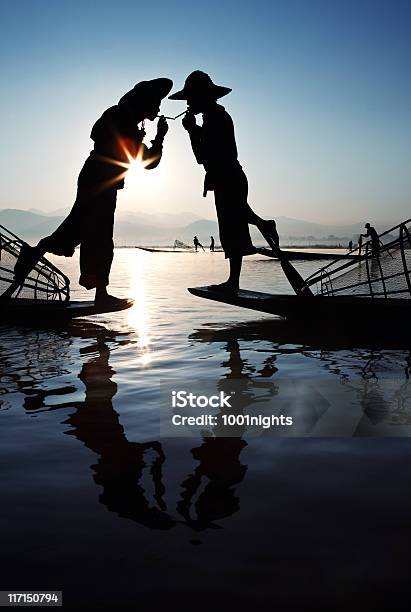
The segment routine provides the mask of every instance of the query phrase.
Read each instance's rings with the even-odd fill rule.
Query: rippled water
[[[116,250],[111,289],[117,295],[135,297],[135,306],[127,312],[102,315],[58,329],[0,328],[0,402],[2,503],[1,540],[5,564],[2,570],[3,588],[62,589],[66,604],[123,605],[130,601],[155,605],[160,595],[179,601],[182,606],[208,607],[218,597],[219,605],[275,603],[309,609],[338,599],[342,607],[354,600],[359,603],[384,597],[393,585],[405,591],[408,577],[406,536],[410,525],[410,461],[410,347],[394,340],[386,346],[379,345],[378,335],[369,340],[353,338],[335,322],[335,330],[294,329],[270,316],[195,298],[185,288],[224,280],[226,265],[222,254],[152,254],[132,249]],[[166,438],[159,436],[159,379],[182,381],[213,380],[217,386],[230,379],[241,379],[251,397],[279,388],[288,381],[319,381],[347,394],[344,407],[328,411],[328,436],[321,438],[318,415],[312,415],[306,438],[251,435],[246,430],[237,438],[206,437]],[[277,262],[254,256],[245,261],[242,279],[243,288],[277,292],[292,292]],[[73,280],[72,299],[91,298],[76,284],[78,255],[71,260],[53,259]],[[303,275],[308,275],[320,262],[297,265]]]

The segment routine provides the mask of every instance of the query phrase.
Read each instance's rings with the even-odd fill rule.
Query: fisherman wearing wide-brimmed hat
[[[140,82],[120,99],[118,104],[107,109],[92,128],[91,137],[94,142],[94,146],[79,175],[77,197],[70,213],[53,234],[41,240],[36,247],[23,246],[15,268],[15,281],[23,281],[35,264],[46,252],[67,256],[73,256],[76,245],[80,245],[80,284],[88,289],[96,288],[95,303],[105,307],[116,306],[118,299],[106,293],[113,256],[113,229],[117,192],[124,187],[124,179],[131,161],[137,158],[141,160],[145,169],[153,169],[159,164],[162,154],[162,144],[169,127],[164,117],[160,117],[157,127],[157,133],[149,148],[142,142],[145,135],[144,128],[139,129],[138,125],[146,119],[153,120],[158,116],[161,100],[167,96],[173,85],[172,81],[166,77]]]
[[[219,227],[220,240],[226,256],[230,262],[230,275],[227,281],[219,285],[211,285],[215,291],[234,292],[238,291],[243,256],[255,253],[255,249],[252,243],[248,225],[252,224],[257,226],[263,234],[278,243],[278,236],[275,222],[262,219],[252,210],[247,201],[248,191],[248,180],[238,160],[233,122],[230,116],[217,100],[231,92],[231,88],[215,85],[209,75],[197,69],[187,77],[183,89],[168,97],[173,100],[187,100],[188,110],[183,119],[183,126],[189,133],[192,149],[198,163],[203,165],[206,171],[203,196],[206,196],[208,191],[214,191],[215,202]],[[203,113],[203,126],[197,125],[195,117],[199,113]]]

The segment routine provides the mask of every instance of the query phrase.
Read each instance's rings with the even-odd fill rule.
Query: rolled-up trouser
[[[112,188],[96,191],[90,188],[79,185],[76,200],[70,213],[53,234],[41,240],[39,246],[47,252],[65,256],[73,256],[76,246],[80,245],[80,278],[79,283],[87,289],[108,285],[114,250],[113,236],[114,216],[116,206],[117,190]]]

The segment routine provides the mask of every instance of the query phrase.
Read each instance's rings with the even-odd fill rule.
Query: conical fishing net
[[[351,261],[341,264],[341,261],[334,261],[311,276],[306,281],[308,286],[316,286],[318,294],[330,296],[343,295],[357,297],[392,298],[411,298],[411,219],[379,235],[380,244],[377,248],[369,241],[351,252],[353,256]]]
[[[188,245],[181,241],[177,240],[175,240],[174,243],[174,248],[178,248],[191,249],[192,247]]]
[[[10,297],[15,298],[22,298],[35,301],[53,300],[69,301],[69,279],[57,268],[46,259],[42,257],[29,274],[22,285],[16,286]],[[18,237],[4,227],[0,225],[0,298],[14,284],[14,267],[23,243]]]

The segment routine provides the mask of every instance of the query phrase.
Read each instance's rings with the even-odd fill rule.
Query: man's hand
[[[157,124],[157,137],[161,139],[163,139],[167,133],[169,128],[169,127],[166,120],[164,116],[160,116],[160,117]]]
[[[136,133],[137,138],[141,143],[146,135],[146,132],[142,127],[141,129],[137,129],[137,135]]]
[[[182,120],[182,124],[184,128],[188,131],[189,131],[194,128],[197,124],[196,123],[196,119],[194,113],[188,111],[185,115]]]

